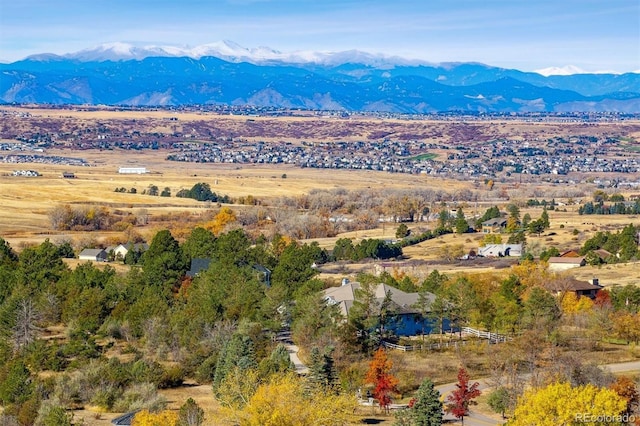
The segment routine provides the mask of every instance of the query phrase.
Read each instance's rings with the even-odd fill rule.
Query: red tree
[[[374,398],[378,400],[381,409],[388,411],[391,400],[391,393],[397,392],[398,379],[390,373],[393,365],[392,361],[387,358],[386,352],[383,348],[379,348],[375,353],[372,361],[370,362],[368,371],[365,379],[366,383],[371,383],[375,386],[373,394]]]
[[[478,388],[479,384],[477,381],[469,386],[469,376],[467,372],[464,368],[460,368],[458,374],[458,383],[456,383],[456,389],[450,394],[447,397],[446,411],[454,415],[456,418],[461,419],[461,423],[464,424],[464,416],[468,413],[469,405],[475,405],[477,401],[472,401],[482,393]]]
[[[612,305],[611,297],[609,291],[603,290],[601,290],[596,293],[596,296],[593,304],[599,307],[611,307]]]

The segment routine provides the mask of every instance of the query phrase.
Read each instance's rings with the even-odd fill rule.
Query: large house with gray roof
[[[381,283],[373,286],[375,303],[379,312],[384,301],[388,297],[388,317],[391,321],[386,321],[385,328],[399,336],[409,336],[432,333],[433,325],[424,315],[424,311],[418,308],[419,298],[419,293],[408,293]],[[337,305],[341,314],[346,318],[350,310],[359,296],[360,283],[344,280],[342,286],[329,288],[324,291],[324,298],[328,304]],[[449,320],[444,320],[443,330],[449,330],[451,326]],[[433,302],[436,296],[431,293],[427,293],[428,302]]]

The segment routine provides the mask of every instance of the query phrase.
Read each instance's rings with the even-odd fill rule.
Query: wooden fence
[[[382,345],[387,348],[406,352],[411,351],[434,350],[438,350],[451,347],[456,348],[468,344],[470,340],[454,340],[456,341],[438,342],[426,344],[410,345],[407,346],[394,344],[386,341],[382,341]],[[488,340],[490,344],[504,343],[510,339],[506,336],[495,333],[487,332],[467,327],[461,328],[461,333],[465,335],[469,335]]]

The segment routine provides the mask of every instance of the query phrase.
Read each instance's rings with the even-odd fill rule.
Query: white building
[[[522,255],[522,244],[489,244],[483,247],[479,247],[477,253],[479,256],[488,257],[518,257]]]
[[[144,167],[120,167],[119,169],[119,173],[122,174],[144,174],[148,173],[148,170]]]

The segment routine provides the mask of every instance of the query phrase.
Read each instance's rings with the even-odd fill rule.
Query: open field
[[[474,189],[474,183],[415,175],[402,175],[380,172],[313,169],[302,169],[291,166],[266,166],[167,162],[162,151],[112,151],[84,150],[73,155],[87,159],[89,167],[77,167],[49,164],[35,164],[21,165],[0,163],[0,181],[3,189],[0,193],[0,235],[17,249],[27,244],[38,243],[47,238],[54,240],[81,239],[91,235],[100,240],[122,234],[115,232],[54,231],[51,227],[48,215],[51,209],[63,204],[103,206],[132,214],[159,215],[171,212],[187,212],[196,216],[206,213],[211,205],[184,198],[147,196],[141,193],[151,184],[160,188],[169,187],[172,194],[201,182],[208,182],[214,192],[234,197],[252,195],[261,200],[272,200],[281,196],[295,197],[316,189],[355,189],[414,188],[453,191]],[[561,251],[578,248],[598,231],[615,230],[630,223],[638,224],[640,218],[621,215],[600,215],[581,216],[577,214],[578,204],[561,206],[561,210],[549,211],[552,227],[540,237],[528,236],[528,244],[539,249],[554,247]],[[453,234],[404,248],[406,258],[430,262],[427,266],[413,267],[410,272],[418,277],[426,276],[433,269],[451,273],[489,271],[495,267],[460,263],[450,264],[439,262],[443,248],[462,245],[464,252],[477,249],[483,236],[479,234]],[[603,284],[640,284],[640,277],[634,264],[581,268],[570,273],[581,279],[600,277]],[[332,248],[338,238],[348,237],[358,241],[365,238],[394,239],[397,224],[385,223],[376,229],[347,232],[331,238],[311,239],[322,247]],[[502,208],[511,200],[501,200],[462,204],[467,214],[482,214],[487,207],[494,204]],[[360,271],[372,272],[372,265],[348,265],[337,272],[325,275],[336,279]],[[151,173],[138,175],[118,174],[119,166],[145,166]],[[42,173],[40,177],[7,177],[16,168],[30,168]],[[541,207],[521,208],[521,215],[528,214],[535,219],[541,214]],[[436,226],[433,221],[408,225],[415,232]],[[137,226],[139,232],[148,238],[158,229],[148,226]],[[120,187],[137,189],[137,194],[113,192]],[[535,185],[542,194],[552,185],[541,182]],[[64,171],[75,172],[76,179],[61,178]]]
[[[49,164],[10,164],[0,163],[0,180],[3,190],[0,194],[0,235],[17,247],[20,243],[41,241],[45,238],[60,237],[60,233],[50,229],[48,214],[51,209],[61,204],[98,205],[133,213],[143,210],[150,215],[172,212],[188,211],[198,215],[210,205],[186,198],[145,196],[141,192],[151,185],[156,185],[161,189],[169,187],[173,195],[181,189],[188,189],[198,182],[210,183],[213,192],[234,197],[252,195],[259,199],[301,195],[313,189],[340,189],[430,187],[438,190],[444,186],[451,190],[472,187],[468,183],[409,175],[400,176],[386,173],[368,173],[364,171],[344,171],[296,168],[292,166],[259,166],[165,162],[163,153],[150,151],[138,152],[83,151],[75,154],[88,160],[90,167],[73,167]],[[119,166],[145,166],[151,173],[138,175],[118,174]],[[43,175],[39,177],[23,177],[5,176],[14,170],[25,168],[35,169]],[[116,193],[115,188],[137,188],[137,194]],[[61,174],[66,171],[74,172],[76,179],[64,179]],[[74,234],[65,231],[65,236]]]

